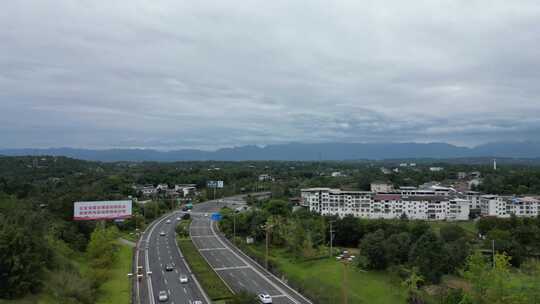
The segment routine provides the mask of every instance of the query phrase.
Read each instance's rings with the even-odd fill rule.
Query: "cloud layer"
[[[58,0],[53,2],[20,0],[3,3],[0,13],[0,147],[43,147],[66,146],[93,148],[120,147],[145,147],[168,149],[193,147],[210,149],[224,146],[297,142],[349,141],[353,142],[432,141],[471,145],[502,140],[538,140],[540,128],[540,3],[536,1],[370,1],[176,1],[145,1],[139,0],[85,1]]]

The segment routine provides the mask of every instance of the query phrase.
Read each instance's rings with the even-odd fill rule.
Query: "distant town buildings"
[[[302,204],[312,212],[316,212],[322,215],[336,215],[340,217],[350,216],[374,219],[397,219],[405,216],[410,219],[433,220],[465,220],[469,219],[469,201],[455,197],[430,196],[426,195],[420,196],[404,196],[398,193],[388,194],[377,193],[365,191],[344,191],[339,189],[323,188],[310,188],[301,190],[302,200]]]
[[[271,175],[267,174],[262,174],[258,176],[258,180],[262,182],[263,181],[274,181],[274,179]]]
[[[195,184],[176,184],[173,188],[169,188],[168,184],[159,184],[156,186],[149,184],[144,185],[135,185],[132,187],[135,191],[143,196],[148,197],[158,195],[158,194],[165,195],[169,197],[186,197],[195,196],[197,193],[197,188]]]
[[[442,167],[429,167],[429,170],[432,172],[440,172],[444,170],[444,168]]]
[[[383,193],[392,192],[394,189],[393,185],[391,183],[387,182],[379,181],[375,181],[370,184],[370,188],[372,192],[377,193]]]
[[[397,219],[405,216],[410,219],[427,220],[444,220],[451,221],[468,220],[471,214],[505,218],[514,215],[520,217],[535,217],[540,215],[540,198],[531,196],[523,197],[488,195],[473,191],[459,192],[452,188],[430,183],[425,184],[420,187],[401,187],[396,190],[387,183],[383,182],[373,182],[371,186],[371,191],[350,191],[328,188],[310,188],[301,190],[301,196],[300,205],[322,215],[333,215],[341,217],[350,216],[374,219]]]

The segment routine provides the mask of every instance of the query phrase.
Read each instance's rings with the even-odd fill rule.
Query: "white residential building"
[[[428,169],[432,172],[439,172],[444,170],[444,168],[440,167],[431,167]]]
[[[410,219],[437,220],[467,220],[469,216],[469,203],[467,200],[440,196],[403,196],[397,193],[391,194],[376,194],[372,192],[360,191],[343,191],[338,189],[324,188],[301,189],[302,200],[301,204],[309,208],[310,211],[318,213],[322,215],[336,215],[340,217],[344,217],[349,215],[357,217],[377,219],[395,219],[399,218],[404,214]]]
[[[272,175],[271,177],[269,174],[262,174],[258,176],[258,180],[261,181],[273,181]]]
[[[480,207],[482,216],[504,217],[509,217],[509,214],[507,213],[506,202],[503,197],[496,195],[483,195],[480,199]]]
[[[507,213],[516,215],[518,217],[535,217],[540,215],[540,200],[536,198],[530,197],[524,197],[522,198],[513,198],[507,201]]]
[[[474,191],[468,191],[464,193],[464,198],[470,202],[470,209],[480,209],[480,200],[482,195],[478,192]]]
[[[158,184],[156,187],[156,191],[160,191],[161,190],[165,191],[169,189],[168,185],[166,184]]]
[[[394,191],[393,185],[390,183],[378,181],[377,181],[370,183],[370,188],[372,192],[379,193],[386,193]]]

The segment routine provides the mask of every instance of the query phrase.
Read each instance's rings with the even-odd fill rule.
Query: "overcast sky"
[[[234,145],[297,142],[445,142],[469,146],[487,142],[513,140],[540,140],[540,1],[453,0],[449,1],[331,1],[305,0],[240,1],[124,0],[98,1],[91,0],[3,1],[0,11],[0,147],[82,147],[86,148],[133,147],[172,149],[191,147],[209,149]]]

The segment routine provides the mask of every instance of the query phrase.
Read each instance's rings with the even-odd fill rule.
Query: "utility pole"
[[[236,210],[233,215],[233,242],[236,243]]]
[[[266,228],[266,246],[265,263],[265,269],[269,270],[268,269],[268,260],[269,244],[269,230],[267,226]]]
[[[269,225],[268,223],[264,225],[261,228],[265,229],[266,246],[265,261],[265,269],[269,270],[268,269],[268,265],[269,249],[269,234],[270,230],[273,226],[274,225]]]
[[[492,240],[492,268],[495,268],[495,248],[494,243],[495,245],[495,241],[493,238]]]
[[[330,257],[332,257],[333,253],[333,232],[334,234],[333,227],[333,223],[336,221],[332,220],[328,223],[330,224],[329,238],[330,236]]]

